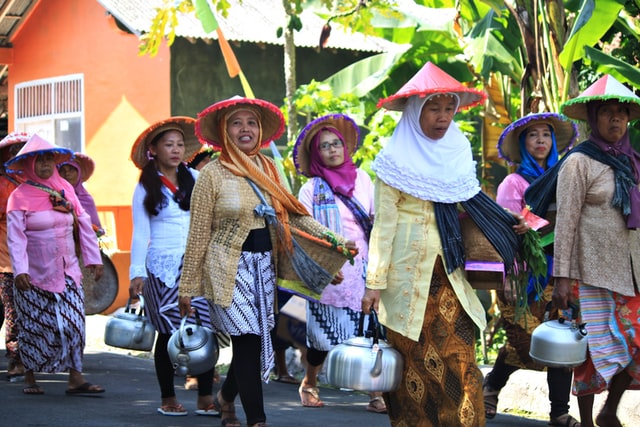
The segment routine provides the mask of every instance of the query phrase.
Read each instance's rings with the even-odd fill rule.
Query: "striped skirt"
[[[147,278],[146,283],[143,289],[143,295],[145,299],[145,312],[151,322],[159,333],[164,334],[171,334],[180,327],[181,319],[178,303],[179,282],[182,271],[182,263],[181,261],[175,286],[171,288],[167,287],[163,282],[147,270]],[[205,298],[200,296],[192,298],[191,305],[197,312],[203,326],[211,327],[209,308],[208,303]],[[190,316],[186,323],[192,324],[196,322],[195,316]]]
[[[640,389],[640,293],[633,297],[625,296],[606,289],[580,283],[579,296],[582,322],[586,322],[588,345],[588,357],[584,364],[574,369],[574,378],[573,393],[578,396],[599,393],[608,389],[612,379],[615,375],[626,369],[632,380],[629,389]]]
[[[253,334],[261,337],[261,369],[263,381],[268,381],[270,373],[275,364],[274,353],[270,332],[275,324],[274,306],[275,302],[276,284],[275,270],[272,259],[271,252],[258,253],[243,251],[239,260],[238,269],[232,301],[230,307],[223,307],[215,303],[211,304],[211,320],[216,330],[234,336]]]
[[[403,356],[405,364],[400,385],[396,391],[384,394],[391,426],[396,427],[477,427],[486,425],[482,389],[483,376],[475,361],[475,325],[458,300],[445,272],[441,259],[438,257],[433,272],[427,306],[420,336],[418,343],[387,328],[387,339]]]
[[[62,293],[55,293],[43,290],[33,286],[29,290],[23,291],[15,289],[14,300],[20,327],[18,333],[19,351],[22,362],[28,371],[51,373],[64,372],[72,368],[82,373],[82,364],[85,341],[85,325],[84,296],[82,288],[75,285],[71,278],[67,277],[65,289]]]

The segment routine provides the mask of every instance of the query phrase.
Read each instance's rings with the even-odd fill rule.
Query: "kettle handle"
[[[145,313],[144,308],[145,303],[144,302],[144,298],[142,294],[138,294],[137,296],[139,299],[139,307],[138,314],[141,318]],[[136,314],[134,309],[131,308],[131,298],[128,298],[127,303],[125,309],[125,313],[131,313]]]
[[[376,311],[372,307],[369,316],[369,320],[368,327],[366,333],[366,337],[373,337],[373,345],[379,344],[379,338],[382,336],[381,327],[379,323]],[[359,320],[357,336],[365,336],[364,327],[364,319],[366,315],[362,311],[359,317]]]
[[[568,306],[571,310],[571,320],[575,322],[576,321],[578,320],[579,313],[579,309],[577,305],[576,304],[572,302],[568,302]],[[550,312],[553,306],[553,301],[549,301],[546,306],[545,311],[544,317],[544,321],[548,321],[550,316]]]
[[[189,315],[190,314],[186,314],[181,320],[179,331],[178,338],[180,349],[184,349],[184,344],[183,339],[182,337],[185,330],[187,319],[188,321]],[[194,308],[193,312],[196,320],[196,324],[199,326],[203,325],[202,324],[197,308]]]

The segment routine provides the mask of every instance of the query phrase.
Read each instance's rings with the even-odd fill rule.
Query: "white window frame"
[[[61,141],[56,141],[56,134],[68,130],[70,120],[79,120],[79,134],[72,143],[73,147],[66,147],[76,151],[83,152],[85,147],[84,74],[72,74],[63,76],[24,82],[16,85],[14,89],[14,127],[16,131],[36,133],[47,140],[61,146],[66,145]]]

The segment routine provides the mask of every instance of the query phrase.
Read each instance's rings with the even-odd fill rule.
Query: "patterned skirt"
[[[7,358],[14,361],[19,361],[18,346],[18,327],[16,321],[16,313],[14,301],[14,278],[12,273],[5,272],[0,274],[0,296],[4,310],[5,341],[6,355]]]
[[[75,285],[72,279],[67,276],[65,290],[61,293],[55,293],[43,290],[33,286],[27,291],[15,290],[14,299],[20,326],[18,334],[20,356],[26,370],[49,373],[64,372],[72,368],[82,373],[82,362],[85,343],[85,325],[84,296],[82,288]]]
[[[482,390],[483,376],[475,361],[475,325],[461,305],[446,275],[441,259],[438,257],[431,280],[430,291],[421,332],[418,343],[387,328],[387,339],[403,356],[405,365],[400,386],[396,391],[384,394],[391,425],[395,427],[476,427],[485,425],[485,417]]]
[[[171,288],[167,287],[163,282],[152,274],[147,270],[148,277],[145,285],[143,289],[143,295],[145,298],[145,312],[151,322],[159,333],[164,334],[170,334],[180,327],[181,319],[178,301],[179,282],[182,271],[182,262],[181,262],[175,286]],[[208,303],[205,298],[200,296],[192,298],[191,304],[192,308],[196,310],[203,326],[211,327],[209,308]],[[187,320],[188,325],[196,322],[195,316],[190,316]]]
[[[261,337],[261,369],[263,381],[268,381],[270,373],[275,364],[274,353],[270,332],[275,324],[274,303],[275,305],[276,284],[275,269],[270,251],[258,253],[243,251],[239,260],[238,269],[231,305],[226,308],[211,302],[211,319],[215,330],[234,336],[253,334]]]
[[[307,345],[312,348],[323,351],[330,351],[333,347],[354,336],[357,334],[358,324],[360,313],[353,310],[347,307],[336,307],[322,303],[307,301],[306,326]]]
[[[509,365],[527,369],[538,370],[543,370],[544,366],[533,361],[529,355],[531,340],[531,335],[537,326],[543,322],[547,303],[551,300],[553,288],[552,281],[545,288],[543,294],[539,300],[529,302],[529,311],[525,312],[517,312],[515,305],[506,299],[503,291],[498,291],[498,305],[502,322],[502,326],[505,330],[508,341],[499,351],[499,358]],[[552,310],[550,314],[550,319],[554,319],[558,318],[558,310]]]
[[[634,297],[624,296],[606,289],[580,283],[579,293],[581,314],[581,321],[586,323],[588,344],[589,348],[587,360],[581,366],[574,368],[574,378],[573,393],[578,396],[599,393],[608,389],[613,377],[624,370],[632,377],[632,381],[628,389],[640,389],[640,294],[636,293]]]

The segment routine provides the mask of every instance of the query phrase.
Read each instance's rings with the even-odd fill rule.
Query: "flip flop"
[[[273,377],[273,381],[283,383],[297,385],[301,384],[300,383],[296,378],[289,374],[290,375],[281,375],[274,378]]]
[[[33,383],[35,384],[26,384],[23,388],[23,393],[29,395],[41,395],[45,393],[43,389],[37,384]]]
[[[95,385],[89,382],[85,382],[85,383],[77,387],[73,388],[69,388],[64,392],[68,395],[91,395],[103,393],[105,392],[105,389],[97,385]]]
[[[382,414],[386,414],[387,413],[387,409],[384,401],[382,397],[381,396],[377,396],[370,400],[369,404],[366,408],[366,410],[370,412]]]
[[[301,401],[303,407],[318,408],[324,407],[324,403],[320,400],[319,391],[318,387],[302,387],[302,385],[299,389],[299,393]]]
[[[221,417],[221,413],[213,403],[206,408],[204,409],[198,409],[194,411],[196,415],[206,416]]]
[[[165,416],[185,416],[189,413],[185,409],[180,403],[175,405],[164,405],[157,408],[157,412]]]

